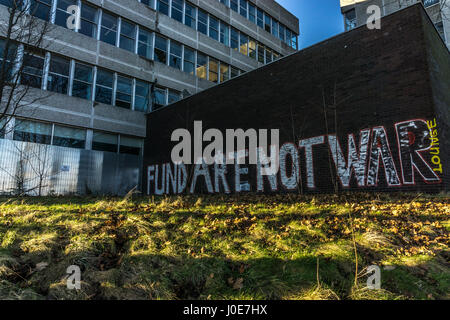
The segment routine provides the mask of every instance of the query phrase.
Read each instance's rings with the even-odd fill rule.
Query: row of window
[[[249,38],[249,36],[235,29],[228,24],[215,17],[203,10],[183,0],[147,0],[141,0],[141,2],[162,13],[224,44],[233,47],[230,41],[230,33],[235,32],[242,34],[244,38]],[[240,0],[239,10],[240,14],[275,36],[293,48],[297,50],[297,35],[280,23],[246,0]],[[221,0],[222,4],[230,3],[229,1]],[[231,3],[236,2],[238,0],[231,0]],[[234,6],[231,8],[234,10]]]
[[[81,98],[133,110],[144,112],[154,110],[161,106],[175,102],[180,99],[180,93],[174,90],[153,86],[148,82],[125,76],[109,70],[79,62],[56,54],[28,49],[23,50],[17,47],[13,50],[23,51],[23,55],[17,53],[17,56],[22,56],[22,62],[23,66],[21,74],[20,83],[28,86]],[[0,57],[3,56],[4,46],[4,40],[0,39]],[[3,62],[0,58],[0,67]]]
[[[16,122],[12,131],[12,136],[13,140],[52,145],[72,148],[85,149],[86,147],[87,133],[86,129],[82,129],[58,125],[58,124],[16,119]],[[91,149],[93,150],[127,154],[140,155],[143,143],[142,139],[132,137],[123,135],[108,133],[94,130],[92,136]],[[0,132],[0,138],[6,138],[4,133]],[[1,121],[0,126],[1,129]]]
[[[250,21],[256,24],[261,28],[265,30],[270,33],[284,42],[289,46],[296,50],[298,49],[298,37],[295,33],[285,26],[280,22],[247,0],[217,0],[222,3]]]
[[[65,11],[70,5],[81,5],[81,19],[80,28],[77,32],[93,37],[110,44],[138,54],[142,57],[160,62],[188,73],[217,83],[225,81],[241,72],[240,70],[224,63],[220,63],[222,76],[218,77],[211,76],[204,70],[210,59],[213,66],[209,69],[214,70],[214,60],[218,65],[218,61],[179,43],[173,40],[164,37],[132,23],[82,2],[75,0],[57,0],[56,11],[52,19],[50,10],[51,0],[45,0],[49,6],[42,7],[42,2],[31,13],[37,17],[52,21],[59,26],[67,27],[66,23],[69,13]],[[255,41],[242,34],[241,36],[234,30],[232,42],[235,49],[246,55],[256,58],[252,52],[256,45]],[[258,60],[270,62],[280,56],[268,48],[261,51],[266,53],[267,58],[262,57]],[[101,20],[99,33],[97,31],[97,20]],[[0,0],[0,2],[10,0]]]

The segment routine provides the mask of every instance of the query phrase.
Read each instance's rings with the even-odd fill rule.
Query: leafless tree
[[[11,118],[19,113],[21,109],[25,110],[29,113],[33,112],[33,105],[40,100],[47,98],[50,95],[31,90],[32,87],[39,87],[42,80],[35,72],[37,68],[34,62],[36,57],[41,56],[45,47],[45,36],[51,31],[51,27],[50,23],[35,16],[38,11],[39,7],[30,3],[30,1],[20,0],[2,0],[1,4],[6,4],[7,6],[0,6],[0,132],[6,133],[6,129]]]

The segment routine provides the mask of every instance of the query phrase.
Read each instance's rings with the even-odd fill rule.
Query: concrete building
[[[341,9],[344,20],[345,30],[347,31],[359,26],[366,24],[368,18],[372,13],[367,11],[368,7],[372,5],[376,5],[380,7],[382,16],[387,15],[406,7],[418,2],[422,2],[427,12],[448,48],[450,48],[450,0],[340,0]]]
[[[126,179],[114,182],[123,187],[106,189],[110,193],[122,192],[139,181],[140,173],[131,175],[130,182],[117,168],[129,165],[129,170],[140,170],[143,140],[146,135],[146,114],[217,84],[269,63],[298,50],[299,20],[273,0],[31,0],[31,14],[54,25],[46,37],[45,51],[33,54],[33,58],[18,62],[24,65],[23,83],[32,86],[35,94],[43,93],[44,97],[37,103],[22,109],[9,121],[7,130],[0,134],[1,141],[0,164],[4,171],[15,172],[18,159],[12,156],[13,144],[19,141],[24,149],[28,143],[46,144],[56,148],[52,151],[55,155],[64,152],[71,154],[54,165],[47,191],[67,193],[104,192],[105,179]],[[69,6],[76,6],[80,12],[81,22],[77,29],[68,29]],[[6,23],[11,0],[0,0],[0,19],[2,24]],[[5,192],[13,188],[7,175],[0,175],[0,191]],[[105,170],[104,159],[111,159],[111,167]],[[64,178],[60,177],[64,172],[73,174]],[[0,52],[3,41],[0,33]]]

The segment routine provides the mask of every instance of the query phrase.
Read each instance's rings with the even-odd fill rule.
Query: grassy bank
[[[0,299],[446,299],[450,298],[450,257],[449,246],[450,208],[448,196],[402,195],[375,195],[359,194],[339,196],[289,196],[191,197],[122,199],[116,198],[0,198]],[[66,285],[66,267],[77,264],[82,270],[82,290],[67,290]],[[367,290],[365,268],[370,265],[378,265],[381,269],[381,290]]]

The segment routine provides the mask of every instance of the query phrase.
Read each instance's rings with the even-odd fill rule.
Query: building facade
[[[383,17],[381,30],[362,27],[338,35],[223,84],[202,92],[148,115],[148,134],[144,149],[144,192],[150,195],[203,193],[210,194],[242,193],[249,192],[272,194],[277,193],[298,193],[302,194],[344,192],[450,192],[450,54],[421,4],[417,4]],[[262,172],[268,161],[264,153],[252,152],[259,148],[267,147],[272,157],[273,149],[258,143],[265,140],[279,149],[279,170]],[[231,163],[207,160],[217,155],[229,155],[234,153],[244,161]],[[279,144],[276,143],[272,130],[278,130]],[[175,130],[179,140],[173,142],[172,135]],[[259,159],[249,164],[254,153]],[[172,158],[182,153],[182,161]],[[201,164],[196,160],[202,157],[206,160]]]
[[[341,9],[344,20],[345,30],[347,31],[367,23],[367,19],[373,12],[367,12],[368,7],[372,5],[376,5],[381,8],[381,14],[384,16],[421,1],[435,26],[448,48],[450,48],[450,0],[340,0]]]
[[[38,102],[21,109],[11,118],[0,136],[11,147],[0,150],[0,167],[9,172],[15,172],[20,159],[11,156],[15,141],[23,144],[22,149],[34,143],[57,147],[53,153],[67,152],[68,165],[62,159],[51,171],[49,185],[65,185],[60,176],[80,166],[83,158],[85,178],[73,173],[66,183],[77,187],[48,187],[46,191],[82,193],[86,191],[102,192],[102,180],[117,171],[103,171],[100,158],[109,159],[113,167],[125,162],[140,167],[143,139],[146,135],[146,113],[155,111],[167,105],[295,52],[298,48],[299,20],[274,1],[268,0],[31,0],[28,13],[50,23],[52,28],[45,38],[45,50],[39,50],[18,62],[24,66],[21,82],[30,87],[34,94],[44,96]],[[0,23],[7,25],[8,9],[15,0],[0,0]],[[69,8],[74,6],[78,10],[81,23],[72,29],[67,22],[73,12]],[[8,174],[0,174],[3,184],[10,186],[0,191],[7,192],[14,183]],[[134,174],[131,181],[120,181],[115,184],[134,185],[141,174]],[[17,43],[17,51],[33,50]],[[95,174],[97,183],[92,186],[87,181]],[[0,33],[0,52],[5,41]],[[74,182],[73,178],[87,180]],[[94,168],[92,157],[96,158]]]

